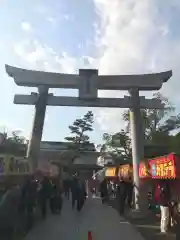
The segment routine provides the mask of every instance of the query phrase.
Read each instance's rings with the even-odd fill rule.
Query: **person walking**
[[[20,201],[20,205],[19,207],[20,213],[25,213],[25,214],[27,217],[27,229],[30,229],[33,225],[33,221],[34,221],[33,217],[35,205],[36,205],[37,195],[37,184],[34,178],[34,176],[30,176],[25,182],[22,187]]]
[[[133,193],[134,185],[131,177],[129,177],[129,179],[126,184],[127,188],[127,203],[129,208],[133,208],[132,207]]]
[[[77,210],[80,212],[81,211],[83,207],[87,196],[85,183],[84,182],[83,180],[79,180],[79,194],[77,202]]]
[[[56,210],[56,205],[55,207],[56,203],[56,194],[57,196],[56,191],[57,191],[56,186],[53,180],[51,180],[50,183],[50,188],[49,201],[50,209],[52,214],[55,214]]]
[[[45,176],[44,176],[40,184],[39,195],[39,200],[41,212],[43,218],[46,218],[47,212],[47,203],[50,196],[50,184],[49,179]]]
[[[118,194],[119,210],[120,214],[123,215],[124,213],[125,208],[125,204],[127,196],[127,185],[123,178],[121,178],[119,183],[118,190]]]
[[[170,202],[171,198],[170,189],[168,183],[164,181],[162,181],[158,186],[158,188],[160,188],[159,205],[160,205],[161,217],[160,229],[161,233],[166,234],[168,229],[170,216]]]
[[[71,185],[72,200],[72,208],[73,210],[78,199],[79,190],[79,186],[77,174],[74,174]]]
[[[76,204],[76,207],[78,212],[81,211],[82,208],[84,204],[85,200],[86,193],[85,186],[84,182],[78,178],[77,174],[76,173],[73,177],[71,188],[72,196],[72,208],[73,210]]]
[[[54,207],[53,205],[54,209],[54,213],[61,213],[62,205],[62,195],[61,197],[62,192],[60,187],[60,183],[59,179],[54,179],[54,187],[53,185],[54,189],[54,199],[53,203]]]
[[[102,203],[103,205],[108,198],[108,190],[107,183],[107,179],[103,179],[103,180],[100,184],[100,190],[99,188],[102,201]]]

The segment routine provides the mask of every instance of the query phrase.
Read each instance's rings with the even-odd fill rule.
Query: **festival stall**
[[[173,153],[168,154],[168,155],[152,159],[153,160],[149,160],[151,177],[154,181],[155,185],[155,190],[158,184],[163,180],[167,182],[167,184],[169,184],[171,190],[171,194],[173,199],[179,201],[180,197],[180,156]]]
[[[109,179],[110,180],[116,179],[117,177],[117,167],[106,167],[105,172],[105,178]]]
[[[5,155],[0,155],[0,176],[9,175],[19,175],[31,173],[31,171],[32,171],[30,162],[26,159],[28,158],[19,157],[11,155],[9,155],[3,154]]]
[[[139,175],[141,179],[145,179],[150,178],[156,180],[178,180],[180,177],[180,156],[177,155],[173,153],[170,153],[170,154],[163,156],[150,159],[146,162],[141,162],[139,168]]]
[[[150,169],[149,162],[148,161],[146,162],[142,161],[141,163],[140,161],[139,168],[139,175],[140,179],[145,180],[150,179],[151,178]]]
[[[171,180],[180,178],[180,157],[177,155],[173,153],[171,153],[165,156],[159,157],[149,160],[151,176],[154,179],[162,179]]]
[[[173,199],[179,201],[180,197],[180,156],[173,153],[170,153],[170,154],[163,156],[150,159],[145,163],[146,162],[141,162],[139,168],[139,175],[141,179],[141,180],[150,182],[152,197],[152,201],[156,202],[156,195],[157,189],[159,184],[162,180],[167,182],[167,184],[169,184],[171,190],[171,194]]]
[[[118,172],[118,176],[119,178],[124,180],[125,181],[133,181],[133,168],[131,164],[124,164],[126,165],[121,165],[119,168]]]
[[[17,184],[21,184],[22,180],[27,177],[32,173],[32,170],[30,162],[26,159],[28,158],[20,157],[16,156],[7,154],[1,154],[0,157],[0,188],[7,187],[9,187]]]

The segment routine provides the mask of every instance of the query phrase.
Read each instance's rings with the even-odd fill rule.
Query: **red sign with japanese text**
[[[155,158],[149,161],[150,167],[150,171],[152,178],[159,179],[172,179],[176,178],[176,173],[175,160],[175,156],[174,154],[170,154],[165,156]]]

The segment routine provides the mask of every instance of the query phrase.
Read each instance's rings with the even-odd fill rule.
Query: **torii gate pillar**
[[[138,89],[131,89],[129,92],[131,96],[132,100],[132,108],[130,108],[130,121],[131,137],[132,151],[133,171],[134,180],[135,188],[135,206],[138,211],[139,207],[139,200],[140,202],[139,195],[140,197],[139,191],[140,187],[139,170],[139,164],[141,159],[143,159],[144,155],[144,141],[143,134],[142,121],[140,109],[140,100],[139,93]]]
[[[48,94],[48,88],[43,86],[39,87],[38,88],[38,92],[39,92],[37,101],[35,105],[35,113],[32,128],[30,141],[28,145],[27,156],[27,157],[32,163],[32,168],[35,169],[38,167],[38,161],[40,149],[40,145],[42,137],[43,131],[44,121],[45,117],[46,109]]]

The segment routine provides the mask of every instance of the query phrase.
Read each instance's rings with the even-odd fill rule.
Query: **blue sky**
[[[5,63],[21,67],[38,70],[62,72],[69,73],[76,72],[80,68],[93,67],[98,68],[101,74],[116,74],[156,72],[173,69],[173,78],[162,88],[162,93],[170,98],[179,111],[179,88],[178,88],[180,73],[179,69],[180,55],[180,30],[179,26],[180,18],[180,4],[178,0],[115,0],[111,1],[107,0],[68,0],[64,1],[58,0],[19,0],[13,1],[7,0],[1,2],[0,15],[0,86],[0,95],[1,111],[0,126],[2,130],[4,126],[11,131],[19,129],[23,131],[24,135],[28,137],[31,130],[33,114],[33,107],[19,106],[13,104],[13,98],[15,93],[29,93],[37,90],[18,87],[14,84],[12,79],[7,77],[4,68]],[[85,108],[48,107],[46,117],[43,139],[61,141],[69,133],[68,129],[68,125],[91,109]],[[119,130],[124,127],[121,117],[122,110],[104,109],[93,109],[96,117],[94,126],[95,130],[91,135],[93,141],[97,143],[101,141],[102,133],[106,131],[114,132]],[[112,97],[122,97],[125,92],[100,92],[101,96]],[[58,89],[52,92],[57,95],[76,95],[76,91],[63,91]]]
[[[1,78],[1,84],[3,84],[3,90],[1,87],[1,103],[6,102],[6,108],[4,105],[1,110],[1,125],[11,129],[21,129],[26,135],[30,132],[33,112],[33,107],[25,106],[17,106],[13,104],[13,97],[14,93],[25,92],[21,88],[16,87],[12,80],[5,75],[4,68],[4,63],[12,63],[16,65],[24,66],[21,59],[12,52],[12,47],[13,43],[21,43],[24,39],[33,41],[35,39],[40,42],[49,46],[56,52],[65,52],[72,57],[79,57],[83,55],[93,55],[94,48],[91,43],[88,43],[88,39],[93,39],[94,33],[94,29],[93,24],[96,18],[92,2],[88,1],[78,0],[79,6],[75,0],[63,1],[24,1],[5,1],[1,9],[1,17],[0,28],[5,31],[1,31],[1,38],[6,49],[1,49],[4,53],[3,55],[5,59],[0,58],[0,74],[3,75],[3,81]],[[55,107],[57,108],[48,107],[46,117],[43,139],[48,140],[62,140],[68,133],[68,125],[72,123],[75,119],[82,116],[89,109],[81,108],[77,108]],[[96,132],[92,133],[92,139],[98,142],[102,135],[95,123]],[[74,91],[66,91],[61,94],[75,95]],[[86,9],[86,14],[80,10],[82,9]],[[55,92],[60,95],[60,89]],[[25,90],[29,93],[29,88]]]

